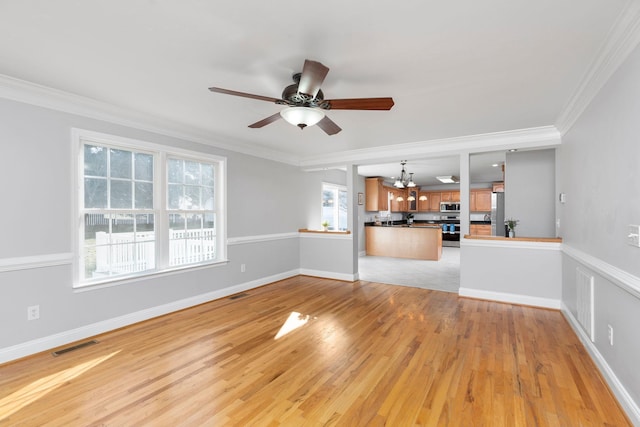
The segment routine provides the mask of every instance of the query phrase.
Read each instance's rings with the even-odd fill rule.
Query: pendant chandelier
[[[396,180],[393,187],[400,188],[406,188],[404,187],[411,188],[417,186],[413,181],[413,173],[408,174],[405,170],[406,161],[401,161],[402,169],[401,174]]]

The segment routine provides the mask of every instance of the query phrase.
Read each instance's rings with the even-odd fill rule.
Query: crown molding
[[[212,134],[163,119],[85,97],[0,74],[0,97],[11,100],[67,113],[120,125],[209,146],[221,149],[290,164],[298,166],[299,157],[279,151],[264,148],[234,139],[232,143],[220,141],[225,137]]]
[[[620,14],[595,58],[572,96],[557,119],[555,126],[560,132],[564,136],[572,127],[602,88],[640,42],[640,3],[636,0],[629,0]]]
[[[560,145],[562,136],[554,126],[544,126],[540,127],[482,134],[417,142],[354,150],[345,151],[337,153],[329,153],[317,156],[303,158],[300,162],[300,166],[307,171],[314,168],[348,164],[353,163],[363,164],[402,158],[419,156],[428,157],[455,155],[464,152],[471,152],[475,153],[515,148],[517,149],[553,147]]]

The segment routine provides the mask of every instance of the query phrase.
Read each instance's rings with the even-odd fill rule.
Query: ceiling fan
[[[338,125],[326,116],[323,110],[390,110],[395,103],[391,97],[324,100],[324,93],[319,89],[330,69],[319,62],[306,59],[301,73],[293,74],[294,83],[285,88],[280,99],[230,90],[216,87],[210,87],[209,91],[225,94],[272,102],[276,104],[288,106],[282,111],[250,125],[249,128],[261,128],[281,118],[303,129],[308,126],[316,124],[328,135],[334,135],[342,130]]]

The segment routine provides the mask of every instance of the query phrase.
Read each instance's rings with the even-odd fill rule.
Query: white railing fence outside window
[[[145,232],[113,233],[110,240],[109,234],[105,232],[96,232],[96,267],[92,277],[102,277],[117,274],[131,273],[155,269],[155,235],[153,231]],[[215,229],[205,229],[203,230],[170,230],[169,252],[170,256],[169,261],[171,266],[185,265],[215,259]]]

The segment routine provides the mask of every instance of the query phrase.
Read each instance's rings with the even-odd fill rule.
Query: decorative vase
[[[509,232],[509,236],[510,238],[514,238],[515,237],[515,233],[513,229],[510,229]]]
[[[323,229],[325,232],[328,231],[328,226],[323,226]]]

